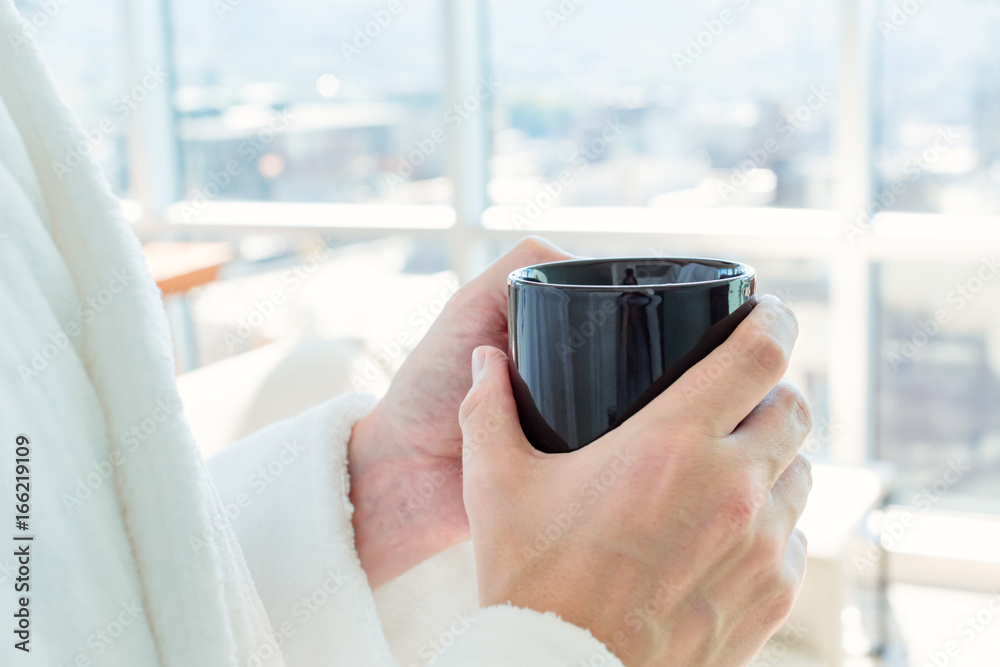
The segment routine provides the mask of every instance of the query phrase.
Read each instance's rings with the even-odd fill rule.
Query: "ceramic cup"
[[[755,305],[755,271],[748,265],[723,260],[683,258],[625,258],[555,262],[518,269],[509,275],[509,356],[511,381],[523,431],[538,450],[557,454],[581,448],[622,424],[725,340]]]

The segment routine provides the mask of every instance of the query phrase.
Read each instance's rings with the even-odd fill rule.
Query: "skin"
[[[459,407],[473,384],[469,362],[474,349],[485,344],[507,350],[507,274],[528,265],[571,258],[565,253],[539,238],[526,238],[455,294],[417,347],[410,353],[376,408],[354,426],[348,452],[355,541],[363,567],[373,587],[384,583],[431,556],[470,537],[469,525],[464,506],[461,471],[463,434],[458,420]]]
[[[798,330],[793,314],[774,297],[764,297],[728,341],[625,424],[585,448],[569,454],[551,455],[533,450],[520,429],[504,354],[493,347],[477,350],[473,358],[475,383],[459,413],[465,433],[465,501],[471,525],[481,605],[507,604],[554,613],[590,631],[629,667],[648,665],[745,665],[787,617],[805,572],[806,538],[795,527],[811,487],[810,465],[797,451],[812,426],[806,400],[795,387],[781,381]]]
[[[805,538],[794,528],[811,485],[808,461],[795,454],[811,427],[809,408],[797,389],[781,381],[798,331],[794,316],[779,300],[765,296],[729,340],[623,426],[579,452],[552,456],[531,449],[520,429],[507,375],[506,275],[515,268],[569,257],[541,240],[528,238],[458,292],[397,374],[381,403],[355,426],[348,451],[356,546],[371,584],[376,587],[445,548],[473,537],[482,606],[505,603],[556,613],[593,633],[628,665],[729,665],[746,663],[787,616],[805,571]]]

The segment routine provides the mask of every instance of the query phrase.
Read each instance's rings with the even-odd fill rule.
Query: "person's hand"
[[[764,296],[731,337],[635,416],[591,445],[570,454],[545,455],[532,448],[520,430],[504,353],[492,348],[477,349],[473,356],[475,382],[459,413],[465,435],[464,492],[471,528],[482,607],[510,602],[519,607],[555,612],[576,625],[587,628],[628,666],[665,665],[745,665],[787,616],[804,574],[806,545],[804,536],[795,528],[811,486],[810,465],[797,451],[811,427],[810,410],[799,391],[781,381],[797,332],[796,319],[779,300]]]
[[[539,263],[569,259],[568,255],[538,238],[527,238],[457,292],[394,377],[386,394],[373,411],[355,425],[349,447],[350,498],[355,507],[354,518],[355,539],[361,561],[372,586],[379,585],[438,552],[470,537],[462,495],[462,432],[458,420],[459,408],[472,383],[469,359],[475,347],[486,345],[507,349],[507,275],[515,269]]]

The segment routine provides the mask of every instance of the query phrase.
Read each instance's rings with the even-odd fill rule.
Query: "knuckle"
[[[786,546],[786,542],[779,530],[761,530],[756,536],[752,544],[750,560],[763,570],[769,572],[778,570],[779,565],[783,563]]]
[[[808,460],[803,454],[799,453],[795,457],[792,462],[792,466],[797,470],[805,488],[811,490],[813,483],[813,479],[811,463]],[[806,495],[809,493],[806,490]]]
[[[741,534],[749,532],[752,525],[755,514],[754,509],[749,500],[741,496],[735,496],[726,500],[720,509],[720,517],[724,519],[730,529],[734,532]]]
[[[730,529],[737,534],[749,534],[760,505],[760,495],[755,482],[749,474],[741,473],[734,478],[718,509],[718,516],[723,519]]]
[[[748,346],[748,355],[766,375],[779,375],[783,373],[788,363],[788,352],[775,336],[764,328],[755,331]]]
[[[808,554],[808,541],[807,537],[803,531],[798,528],[794,528],[793,533],[794,537],[798,539],[802,545],[803,554]]]
[[[515,246],[514,251],[519,254],[531,258],[539,257],[544,255],[547,248],[543,243],[539,237],[533,236],[523,237]]]
[[[790,414],[803,433],[806,434],[812,430],[813,422],[813,418],[812,411],[807,399],[799,389],[793,385],[784,382],[779,389],[779,399],[786,412]]]
[[[786,304],[777,297],[772,295],[765,295],[758,301],[758,306],[765,306],[762,315],[769,322],[785,321],[791,324],[796,332],[798,332],[799,325],[797,317],[793,310]]]
[[[559,251],[546,241],[540,237],[536,236],[527,236],[519,240],[512,251],[533,261],[539,260],[554,261],[567,258],[567,255]]]
[[[779,576],[772,594],[768,599],[764,613],[766,619],[772,626],[778,626],[786,619],[791,612],[798,592],[798,581],[790,576]]]
[[[708,636],[720,636],[725,627],[725,615],[716,602],[707,596],[700,596],[686,603],[684,610],[684,616],[691,627],[698,628],[699,632],[709,632]]]
[[[469,422],[475,419],[477,413],[485,401],[484,389],[481,387],[474,387],[468,393],[460,405],[459,414],[459,424],[465,429]]]
[[[530,235],[522,238],[515,244],[515,250],[526,253],[537,252],[542,245],[541,239],[536,236]]]

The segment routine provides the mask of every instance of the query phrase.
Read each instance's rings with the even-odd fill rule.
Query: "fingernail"
[[[473,384],[477,383],[482,375],[485,367],[486,359],[486,349],[483,347],[479,347],[474,350],[472,357],[472,370]]]

